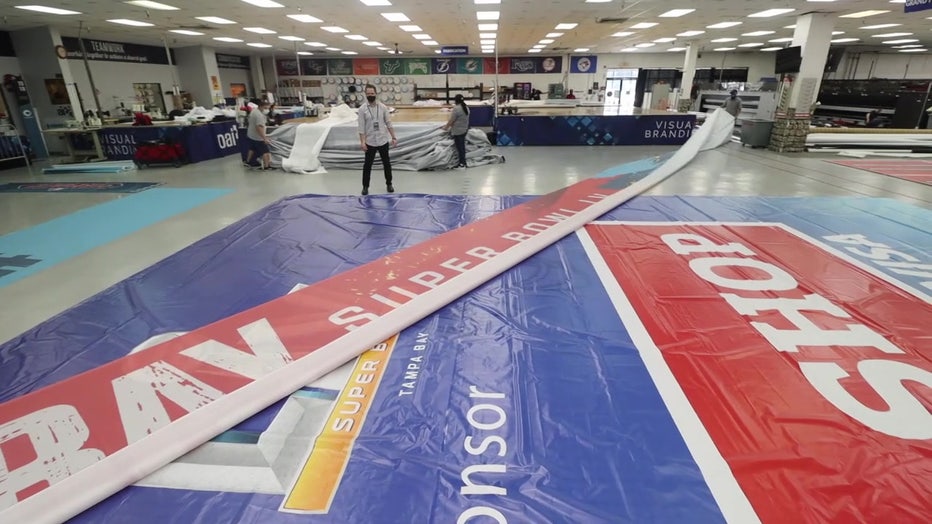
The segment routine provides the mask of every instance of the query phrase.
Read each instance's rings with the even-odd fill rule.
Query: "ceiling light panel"
[[[792,8],[778,8],[776,9],[771,9],[748,15],[748,17],[755,18],[766,18],[778,16],[786,14],[796,10]]]
[[[630,36],[635,34],[634,32],[622,31],[621,32],[617,32],[611,35],[613,37],[625,37]]]
[[[319,42],[306,42],[303,44],[309,46],[314,47],[327,47],[327,44]]]
[[[409,22],[410,20],[405,14],[396,12],[394,13],[381,13],[382,16],[389,21],[394,22]]]
[[[763,48],[758,51],[767,52],[771,52],[779,50],[784,49],[783,47],[766,47],[768,48]]]
[[[137,27],[153,27],[154,24],[146,22],[139,21],[128,19],[110,19],[106,21],[113,23],[130,26]]]
[[[272,0],[241,0],[244,2],[258,7],[267,8],[282,8],[285,6],[281,4]]]
[[[263,43],[248,43],[247,45],[252,47],[261,48],[269,48],[273,47],[272,45]]]
[[[500,4],[502,0],[474,0],[474,3],[478,5],[489,4]]]
[[[896,27],[900,26],[903,24],[893,23],[887,23],[883,24],[879,24],[864,26],[859,27],[862,29],[882,29]]]
[[[178,10],[180,8],[169,5],[153,1],[147,0],[130,0],[125,3],[133,5],[140,7],[157,10],[164,10],[169,11],[174,10]]]
[[[725,37],[727,38],[720,38],[711,40],[712,43],[723,43],[735,41],[739,40],[736,38]]]
[[[480,39],[493,39],[497,38],[497,33],[480,33],[479,36]]]
[[[14,6],[15,8],[25,10],[33,11],[42,13],[46,14],[65,15],[71,15],[82,14],[82,13],[75,11],[57,8],[38,5],[24,5],[20,6]]]
[[[914,33],[900,32],[894,33],[888,33],[882,34],[872,35],[872,37],[877,38],[892,38],[904,36],[912,36]]]
[[[889,13],[889,10],[868,10],[842,15],[839,17],[844,18],[863,18],[871,16],[875,16],[881,14]]]
[[[293,36],[279,36],[279,38],[283,40],[297,42],[304,41],[305,39],[301,37]]]
[[[260,27],[244,27],[243,29],[247,31],[259,34],[275,34],[276,32],[275,31]]]
[[[579,53],[586,52],[590,51],[590,48],[577,48],[573,51]]]
[[[677,39],[672,37],[671,37],[667,37],[665,38],[661,38],[653,40],[653,42],[658,43],[666,43],[673,42]]]
[[[671,52],[681,52],[686,50],[686,48],[684,47],[672,47],[674,48],[670,48],[666,51]]]
[[[287,17],[299,22],[306,23],[322,23],[322,20],[310,15],[304,14],[290,14],[292,15],[287,15]]]
[[[320,28],[325,31],[337,34],[348,33],[350,32],[348,30],[338,26],[324,26]]]
[[[478,11],[476,14],[478,20],[498,20],[500,15],[499,11]]]
[[[392,4],[387,0],[360,0],[364,5],[372,7],[373,6],[391,6]]]
[[[413,37],[414,38],[418,40],[431,40],[432,38],[427,34],[414,34]]]
[[[362,43],[364,44],[364,45],[372,47],[378,47],[383,45],[379,42],[373,41],[367,41]]]
[[[764,43],[759,43],[754,42],[750,43],[746,43],[740,44],[736,47],[742,48],[764,47]]]
[[[731,22],[721,22],[707,26],[705,26],[709,29],[722,29],[734,27],[742,24],[742,22],[737,22],[733,21]]]
[[[546,38],[557,38],[564,35],[564,33],[558,32],[552,32],[545,35]]]
[[[196,17],[196,19],[206,22],[221,25],[227,25],[236,24],[236,22],[226,19],[220,17],[210,16],[204,17]]]
[[[831,40],[831,43],[846,43],[855,42],[859,40],[858,38],[843,38],[839,39],[835,39]]]
[[[723,47],[721,48],[714,48],[714,51],[720,52],[724,52],[731,51],[735,50],[737,48],[731,47]]]
[[[577,27],[578,23],[560,23],[556,25],[554,29],[559,30],[557,31],[564,30],[571,30]]]
[[[230,43],[239,43],[244,42],[242,41],[244,40],[235,38],[227,37],[214,37],[213,40],[218,41]]]
[[[773,31],[761,30],[763,31],[756,31],[747,33],[743,33],[742,36],[764,36],[776,33]]]
[[[400,25],[399,28],[406,32],[421,32],[423,31],[419,26],[415,25]]]
[[[479,31],[498,31],[498,23],[483,23],[478,25]],[[400,26],[403,28],[406,26]],[[417,30],[420,31],[420,29]]]
[[[429,40],[420,42],[426,46],[436,46],[440,44],[436,41],[432,40]]]
[[[695,9],[673,9],[657,16],[662,17],[666,17],[673,18],[680,17],[695,11]]]
[[[541,44],[551,44],[555,42],[555,40],[551,39],[542,39],[538,42]]]
[[[684,37],[688,37],[697,36],[705,33],[705,31],[697,30],[690,30],[692,31],[687,31],[680,33],[677,34],[677,36]]]
[[[170,32],[183,35],[190,36],[200,36],[204,35],[204,33],[188,30],[170,30]]]
[[[363,41],[368,40],[368,37],[361,35],[345,35],[345,38],[356,41]]]
[[[631,26],[631,29],[646,29],[651,28],[658,25],[658,23],[648,22],[641,22]]]
[[[900,39],[896,40],[884,41],[881,43],[886,44],[903,44],[919,42],[919,40],[917,39]]]

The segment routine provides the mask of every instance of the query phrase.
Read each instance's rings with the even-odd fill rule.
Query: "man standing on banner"
[[[389,193],[393,193],[391,162],[389,156],[389,147],[397,144],[397,139],[391,123],[387,106],[376,100],[376,87],[368,83],[365,87],[365,92],[367,103],[358,109],[358,130],[360,138],[361,147],[365,154],[362,185],[362,195],[368,195],[372,168],[376,152],[378,152],[382,161],[387,190]]]

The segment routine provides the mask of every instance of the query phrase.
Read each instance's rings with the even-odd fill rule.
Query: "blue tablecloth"
[[[100,138],[106,157],[110,160],[132,160],[138,145],[149,141],[160,140],[175,143],[179,142],[184,146],[188,161],[194,163],[235,154],[239,151],[239,131],[235,121],[226,121],[186,126],[132,126],[107,128],[100,131]]]

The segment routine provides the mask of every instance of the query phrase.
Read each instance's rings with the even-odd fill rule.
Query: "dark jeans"
[[[466,135],[465,133],[461,135],[454,135],[453,137],[458,154],[459,158],[459,163],[457,165],[466,166]]]
[[[376,152],[378,152],[382,162],[387,186],[392,184],[392,170],[389,155],[389,141],[381,146],[376,147],[367,145],[365,153],[365,159],[363,171],[363,179],[362,184],[364,188],[368,188],[370,184],[371,172],[375,157]]]

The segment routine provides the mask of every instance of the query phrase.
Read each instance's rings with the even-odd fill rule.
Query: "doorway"
[[[635,100],[638,69],[608,69],[606,73],[606,107],[610,107],[615,112],[620,114],[629,113],[633,111]]]

